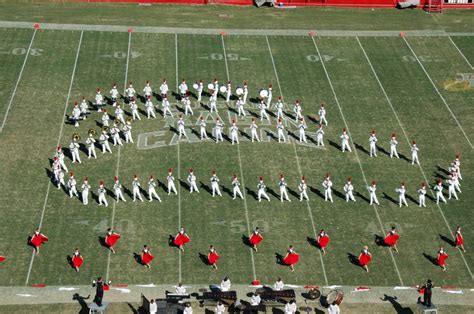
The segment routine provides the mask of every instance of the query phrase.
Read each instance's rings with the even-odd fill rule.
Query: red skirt
[[[359,262],[360,266],[365,266],[369,264],[371,262],[372,256],[371,256],[367,254],[360,254],[359,258]]]
[[[173,240],[174,245],[179,246],[184,245],[190,242],[190,238],[183,234],[179,234],[176,238],[175,236],[174,242]]]
[[[144,265],[145,263],[145,265],[150,263],[154,258],[154,256],[148,252],[144,253],[142,253],[142,261]]]
[[[390,246],[395,246],[399,238],[399,235],[397,234],[390,234],[385,237],[384,240],[385,245]]]
[[[113,247],[116,243],[121,237],[119,234],[113,234],[111,235],[107,235],[105,241],[106,244],[109,248]]]
[[[456,233],[455,245],[458,246],[465,244],[463,243],[463,239],[461,235],[457,234]]]
[[[330,241],[329,236],[325,235],[324,236],[320,236],[319,239],[318,243],[320,247],[324,249],[327,245],[329,242]]]
[[[4,262],[5,261],[6,257],[2,256],[0,256],[0,262]]]
[[[78,268],[82,266],[83,262],[83,258],[79,256],[73,256],[72,261],[72,265],[74,268],[78,267]]]
[[[255,234],[255,233],[250,237],[249,241],[252,246],[257,246],[263,239],[263,237],[259,234]]]
[[[283,259],[283,263],[287,265],[292,265],[296,264],[299,260],[299,254],[295,253],[290,253]]]
[[[219,259],[220,258],[218,254],[216,253],[211,252],[209,253],[208,254],[208,261],[210,265],[212,265],[216,264],[216,263]]]
[[[39,236],[33,236],[31,240],[31,244],[35,247],[40,247],[43,243],[48,241],[48,238],[42,235],[37,235]]]
[[[440,266],[444,266],[446,264],[446,260],[448,257],[448,255],[446,254],[442,254],[444,255],[440,255],[437,260],[437,264]]]

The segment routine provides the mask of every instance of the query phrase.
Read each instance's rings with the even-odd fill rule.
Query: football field
[[[471,288],[474,280],[474,215],[472,211],[474,176],[473,146],[474,142],[474,36],[421,36],[341,36],[209,35],[134,32],[84,31],[2,28],[0,32],[0,165],[0,213],[0,254],[7,257],[0,270],[0,284],[8,286],[86,284],[101,274],[116,283],[137,284],[211,284],[227,276],[235,283],[248,284],[256,278],[268,285],[281,276],[285,283],[299,285],[341,285],[410,286],[431,278],[435,283]],[[113,154],[103,154],[97,146],[98,159],[88,159],[84,142],[91,127],[100,132],[102,115],[91,107],[91,115],[76,128],[67,119],[74,103],[84,97],[93,102],[96,88],[101,88],[106,97],[114,81],[122,94],[130,80],[140,96],[146,80],[150,80],[155,93],[165,77],[169,83],[173,117],[162,118],[160,96],[153,97],[158,119],[147,119],[142,96],[138,98],[141,120],[132,123],[134,143],[112,148]],[[220,143],[199,140],[199,117],[205,117],[209,136],[217,116],[225,122],[225,135],[236,114],[234,96],[228,105],[221,93],[218,99],[218,114],[209,112],[207,93],[198,104],[192,84],[201,79],[206,85],[216,77],[222,85],[231,79],[234,90],[248,80],[249,96],[246,119],[238,119],[240,145],[231,145],[228,136]],[[94,195],[87,206],[52,183],[51,163],[57,144],[65,147],[67,167],[75,173],[79,186],[87,175]],[[448,179],[448,168],[457,153],[461,155],[462,191],[458,199],[437,205],[429,189],[426,208],[419,208],[417,190],[423,181],[432,187],[438,179]],[[275,109],[272,105],[270,120],[261,122],[257,106],[259,91],[272,83],[274,101],[280,95],[285,103],[287,143],[277,143]],[[194,115],[185,117],[188,139],[177,139],[176,122],[184,108],[174,95],[183,78],[190,88]],[[152,174],[160,181],[157,192],[164,202],[131,202],[131,182],[134,174],[139,175],[145,198],[147,178]],[[307,126],[308,143],[300,143],[292,109],[295,100],[300,99]],[[316,147],[315,134],[319,124],[319,103],[326,102],[328,125],[325,129],[325,147]],[[399,253],[376,243],[377,237],[383,237],[393,225],[400,232]],[[35,257],[26,239],[39,225],[49,240]],[[294,273],[278,262],[278,255],[285,255],[290,243],[301,256]],[[192,239],[183,253],[167,242],[182,225]],[[109,226],[122,235],[113,255],[99,243]],[[369,274],[351,261],[366,244],[373,255]],[[72,164],[68,148],[73,132],[81,135],[81,164]],[[140,265],[134,257],[146,243],[155,256],[150,270]],[[258,225],[265,239],[255,253],[244,239]],[[113,201],[113,176],[118,175],[125,188],[126,203]],[[77,274],[66,261],[78,246],[86,261]],[[334,184],[334,203],[324,201],[322,183],[328,171]],[[109,207],[97,206],[97,186],[102,179],[109,190]],[[210,245],[214,245],[221,256],[215,271],[203,261]],[[324,255],[314,244],[316,236],[324,228],[332,239]],[[174,170],[179,195],[166,195],[166,176],[169,168]],[[258,176],[264,177],[271,200],[259,202],[256,197]],[[291,202],[280,202],[278,180],[283,173],[289,186]],[[441,245],[449,254],[446,273],[432,261]],[[367,184],[376,179],[380,206],[369,206]],[[224,197],[211,197],[210,175],[216,169]],[[356,202],[346,203],[342,188],[350,175],[355,189]],[[462,227],[467,253],[454,248],[452,239],[457,226]],[[370,131],[377,131],[379,149],[377,158],[368,157]],[[190,167],[198,177],[199,194],[190,194],[186,179]],[[232,175],[238,175],[245,198],[232,200]],[[309,186],[309,201],[300,202],[297,186],[303,175]],[[341,153],[339,138],[344,127],[348,130],[352,152]],[[391,133],[398,135],[400,159],[389,158]],[[250,142],[250,118],[256,118],[262,143]],[[399,208],[397,188],[405,181],[409,206]],[[410,141],[417,141],[421,166],[411,164]],[[131,117],[130,108],[125,104],[126,115]],[[106,105],[112,117],[114,107]]]

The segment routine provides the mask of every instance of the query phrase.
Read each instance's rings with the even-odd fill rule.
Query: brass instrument
[[[75,133],[72,135],[72,140],[78,142],[76,141],[80,141],[81,138],[79,134]]]
[[[109,131],[109,127],[105,126],[103,126],[101,130],[102,130],[102,133],[108,133]]]
[[[114,125],[116,126],[120,126],[121,122],[119,119],[115,119],[114,121]]]
[[[133,118],[132,117],[128,117],[126,120],[126,122],[128,125],[132,124],[133,120]]]
[[[93,128],[92,128],[88,130],[88,135],[92,137],[96,136],[96,134],[97,134],[95,129]]]

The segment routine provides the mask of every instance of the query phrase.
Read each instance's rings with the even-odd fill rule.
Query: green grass
[[[116,283],[142,284],[155,283],[173,284],[180,280],[188,284],[214,283],[228,274],[234,283],[250,283],[255,277],[269,284],[281,275],[286,283],[326,285],[324,271],[329,284],[387,286],[402,285],[395,264],[405,286],[416,284],[429,277],[439,285],[448,284],[469,288],[473,283],[460,253],[439,237],[451,237],[439,209],[432,200],[427,200],[428,209],[421,209],[409,199],[409,207],[400,209],[390,198],[398,199],[394,190],[402,180],[406,181],[409,195],[416,198],[416,190],[423,178],[421,171],[403,159],[391,160],[382,151],[375,160],[366,154],[370,130],[377,129],[380,147],[389,150],[388,139],[392,131],[398,134],[400,152],[409,158],[409,146],[402,132],[419,143],[422,168],[430,183],[441,175],[457,152],[462,155],[463,191],[459,200],[440,205],[450,227],[462,226],[468,252],[464,256],[470,268],[474,266],[471,244],[474,240],[470,190],[473,175],[472,150],[426,76],[401,38],[383,37],[359,38],[400,120],[395,117],[355,37],[327,37],[315,38],[337,98],[336,102],[311,37],[268,36],[276,71],[264,36],[224,36],[230,78],[235,86],[245,80],[249,81],[250,97],[254,98],[260,88],[273,83],[274,99],[281,94],[290,105],[297,98],[302,101],[310,132],[314,132],[318,124],[312,120],[321,101],[326,101],[329,110],[325,150],[297,144],[253,143],[243,140],[238,147],[226,143],[186,143],[143,150],[137,146],[139,133],[165,131],[163,139],[169,145],[174,135],[162,117],[133,123],[134,145],[125,145],[119,152],[113,146],[113,154],[99,155],[97,160],[89,160],[81,151],[82,165],[67,163],[79,179],[89,175],[94,194],[102,178],[110,189],[117,169],[124,186],[130,188],[131,177],[138,173],[143,187],[151,173],[164,183],[168,167],[184,180],[190,167],[194,168],[199,181],[208,188],[211,171],[217,169],[223,187],[230,188],[231,175],[243,173],[247,205],[241,200],[233,201],[225,190],[223,198],[212,198],[202,185],[200,194],[189,194],[185,187],[180,187],[180,198],[168,195],[159,187],[163,203],[132,203],[130,198],[114,207],[110,196],[108,208],[98,207],[94,199],[87,207],[52,186],[47,197],[49,159],[53,154],[61,124],[81,32],[39,30],[31,47],[42,50],[41,56],[29,56],[5,126],[0,136],[1,154],[0,209],[2,213],[0,253],[9,257],[0,274],[1,285],[17,286],[25,285],[32,256],[25,239],[37,227],[44,209],[43,230],[50,239],[33,262],[28,284],[69,285],[89,283],[92,278],[107,274]],[[198,79],[227,81],[227,71],[220,36],[178,35],[176,51],[174,34],[131,34],[131,57],[127,68],[128,33],[84,32],[67,111],[71,111],[71,104],[82,96],[92,99],[96,88],[101,87],[107,93],[114,81],[122,91],[126,79],[132,80],[140,94],[145,81],[150,79],[156,92],[162,77],[167,79],[171,90],[176,90],[176,82],[185,77],[189,86]],[[456,73],[473,72],[446,37],[408,37],[408,41],[417,54],[470,139],[473,132],[472,91],[450,92],[443,89],[444,80],[454,79]],[[367,198],[361,167],[368,180],[378,180],[380,206],[375,209],[359,196],[356,203],[347,203],[335,193],[333,204],[325,202],[319,195],[325,172],[332,172],[335,191],[341,192],[347,176],[352,176],[357,191]],[[278,194],[277,182],[281,172],[285,175],[291,189],[295,191],[302,171],[311,187],[310,201],[301,203],[291,194],[292,203],[281,203],[273,195],[271,202],[258,203],[253,197],[258,176],[263,175],[268,186]],[[25,56],[6,55],[0,62],[0,68],[7,72],[1,92],[9,99]],[[68,124],[64,125],[60,143],[67,148],[73,132],[80,133],[83,142],[90,127],[98,129],[99,113],[93,112],[78,130]],[[394,224],[401,234],[399,255],[374,244],[374,234],[383,235]],[[22,30],[1,30],[0,36],[10,49],[27,46],[33,32]],[[275,262],[275,254],[284,254],[289,244],[293,244],[302,257],[294,273]],[[109,262],[109,253],[97,241],[111,224],[123,236]],[[368,274],[348,261],[348,253],[357,255],[367,243],[375,257]],[[181,224],[186,228],[192,239],[184,254],[169,246],[167,240]],[[258,252],[252,254],[241,238],[248,234],[247,217],[251,230],[257,225],[263,229],[265,239]],[[346,122],[354,142],[362,147],[349,154],[342,154],[337,148],[340,133]],[[440,245],[444,245],[450,255],[447,272],[443,272],[423,257],[423,253],[434,256]],[[329,232],[332,241],[323,257],[309,241],[322,227]],[[149,270],[138,265],[132,256],[148,243],[156,257]],[[206,253],[210,243],[221,253],[218,271],[210,270],[198,256]],[[87,260],[79,273],[75,273],[65,261],[77,246]],[[473,37],[467,37],[456,43],[465,54],[474,47]],[[219,114],[229,126],[229,112],[220,98]],[[193,117],[185,121],[190,128],[205,107],[197,106]],[[276,122],[272,117],[272,126],[258,125],[274,132]],[[1,104],[0,119],[5,113],[7,105]],[[241,130],[249,123],[248,119],[239,123]]]

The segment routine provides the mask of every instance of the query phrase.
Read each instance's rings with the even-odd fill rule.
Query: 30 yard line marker
[[[22,66],[16,83],[9,102],[6,110],[4,118],[0,127],[0,133],[2,132],[8,116],[13,100],[15,96],[16,92],[17,89],[22,76],[23,71],[27,62],[34,39],[38,29],[34,29],[34,30],[29,46],[25,55],[25,58]]]
[[[454,42],[450,36],[448,36],[449,39],[452,44],[463,58],[472,70],[473,68],[474,70],[474,68],[466,57],[458,47],[455,42]]]
[[[179,84],[178,71],[178,35],[179,34],[175,33],[175,48],[176,70],[176,91],[178,91]],[[180,193],[181,184],[178,182],[178,231],[181,226],[181,191]],[[177,177],[179,182],[180,180],[180,149],[179,140],[178,138],[177,145],[177,154],[178,168],[177,173],[178,171]],[[178,253],[179,254],[178,259],[179,257],[179,279],[178,283],[182,281],[182,253],[180,249]]]
[[[252,232],[250,225],[246,195],[245,183],[244,179],[242,162],[241,157],[240,146],[241,145],[237,144],[237,148],[241,180],[244,199],[243,198],[244,204],[248,235],[249,234],[253,233]],[[220,35],[221,38],[223,50],[225,64],[227,76],[227,79],[229,82],[230,78],[228,64],[227,59],[227,55],[225,45],[224,36]],[[253,250],[253,248],[249,248],[252,262],[253,278],[255,280],[257,280],[256,272],[255,261]]]
[[[75,58],[73,69],[71,76],[69,88],[66,100],[65,102],[63,114],[61,116],[61,121],[60,128],[56,145],[56,148],[60,143],[64,126],[64,119],[66,115],[68,104],[70,97],[71,92],[78,60],[83,36],[83,31],[81,31],[78,45]],[[38,227],[41,228],[43,221],[47,203],[48,202],[49,194],[52,183],[48,181],[47,190],[45,196],[39,223]],[[30,262],[26,280],[24,285],[27,286],[29,281],[34,260],[36,255],[33,250],[31,261]]]
[[[325,65],[324,60],[321,55],[318,47],[313,37],[311,37],[315,48],[324,71],[335,101],[337,105],[342,119],[346,128],[348,134],[350,134],[350,130],[347,123],[340,104],[336,93],[329,75]],[[366,186],[369,186],[369,184],[364,171],[358,154],[357,149],[353,149],[361,172]],[[397,274],[400,281],[401,286],[404,286],[404,284],[399,270],[391,248],[389,247],[388,249],[394,265]],[[376,216],[381,228],[382,233],[386,233],[385,232],[379,213],[375,204],[373,206]],[[352,136],[349,137],[353,147],[355,147]]]
[[[365,57],[386,99],[388,104],[392,111],[400,127],[409,146],[410,146],[410,140],[404,128],[400,119],[393,106],[391,101],[386,92],[372,64],[369,58],[358,37],[356,38]],[[445,223],[451,235],[454,240],[454,234],[444,214],[444,213],[439,204],[436,204]],[[466,267],[472,279],[474,279],[473,275],[469,266],[461,250],[456,250],[460,253]],[[420,164],[417,164],[424,179],[427,183],[429,182],[425,173],[422,168]],[[431,194],[434,199],[435,196],[433,190],[429,189]]]
[[[130,55],[131,43],[131,36],[132,32],[130,31],[129,31],[127,56],[126,63],[125,75],[124,86],[124,96],[126,93],[125,91],[127,87],[128,73]],[[119,175],[120,164],[121,150],[121,145],[118,145],[117,156],[117,164],[116,168],[115,177]],[[114,200],[112,206],[112,215],[110,227],[113,229],[116,209],[116,200]],[[109,279],[110,264],[111,258],[111,252],[109,249],[108,256],[107,266],[106,273],[106,281],[110,280]]]
[[[442,95],[423,65],[409,43],[405,37],[402,37],[408,48],[409,48],[413,55],[416,59],[421,68],[431,83],[435,90],[455,121],[457,125],[463,134],[468,143],[472,149],[474,148],[473,144],[472,144],[457,118],[452,111],[445,99]]]
[[[268,36],[265,36],[272,63],[274,71],[275,76],[281,97],[285,99],[283,95],[281,85],[279,79],[278,74],[274,60],[273,55],[268,38]],[[311,222],[315,240],[317,239],[317,232],[314,221],[311,208],[309,201],[306,200],[306,204]],[[303,175],[299,160],[299,157],[297,153],[296,145],[294,141],[292,141],[293,149],[294,147],[295,156],[297,163],[297,167],[299,172],[299,176],[302,177]],[[325,266],[321,251],[318,250],[322,267],[324,277],[326,286],[329,285],[327,275],[325,270]]]

